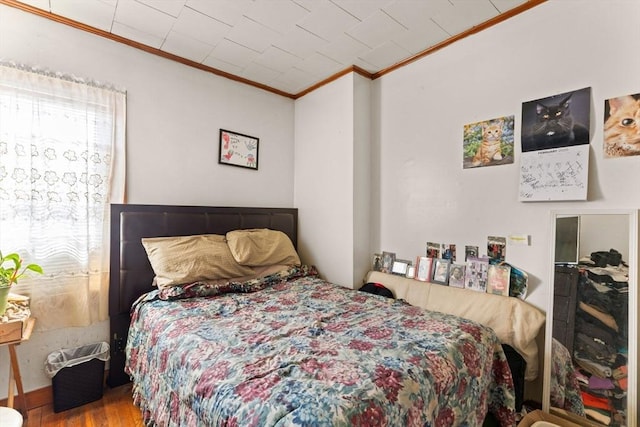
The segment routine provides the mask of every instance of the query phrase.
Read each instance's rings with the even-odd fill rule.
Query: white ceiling
[[[354,65],[374,74],[414,56],[437,44],[523,4],[529,0],[20,0],[26,4],[136,42],[289,94],[296,94]]]

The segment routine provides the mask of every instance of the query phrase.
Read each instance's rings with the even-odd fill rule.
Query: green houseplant
[[[41,266],[34,264],[29,264],[23,267],[22,268],[23,260],[17,253],[11,253],[4,256],[0,250],[0,316],[5,314],[9,291],[13,284],[17,283],[20,278],[25,275],[28,270],[41,274],[43,273]]]

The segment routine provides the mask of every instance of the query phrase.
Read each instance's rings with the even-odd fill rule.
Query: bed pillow
[[[245,230],[237,230],[226,233],[226,237],[229,248],[236,261],[240,264],[254,267],[278,264],[291,266],[296,265],[300,265],[300,259],[289,237],[284,232],[267,229],[249,229]]]
[[[226,242],[225,236],[209,234],[203,235],[146,238],[141,239],[150,262],[156,276],[155,281],[159,288],[206,280],[212,280],[251,276],[255,273],[252,268],[238,264],[232,255]]]

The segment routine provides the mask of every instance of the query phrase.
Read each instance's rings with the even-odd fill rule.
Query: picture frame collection
[[[385,251],[373,255],[373,270],[385,273],[403,276],[421,282],[426,282],[497,295],[524,299],[526,295],[528,276],[526,272],[505,262],[506,246],[506,239],[498,236],[487,236],[487,255],[480,256],[478,246],[465,246],[464,261],[456,261],[456,250],[455,245],[447,245],[427,241],[425,254],[416,257],[415,261],[398,258],[394,252]]]

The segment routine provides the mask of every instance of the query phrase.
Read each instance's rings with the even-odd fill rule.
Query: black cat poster
[[[523,103],[522,112],[522,152],[550,149],[585,144],[589,144],[590,92],[590,87],[578,90],[564,93],[536,100]]]
[[[519,201],[531,201],[586,200],[588,179],[589,155],[591,88],[585,88],[523,103],[522,114],[522,151],[520,167]]]

